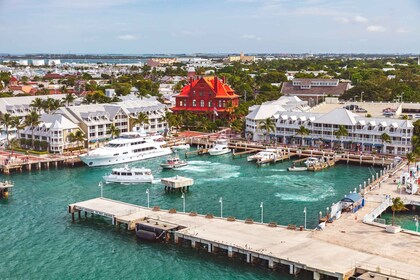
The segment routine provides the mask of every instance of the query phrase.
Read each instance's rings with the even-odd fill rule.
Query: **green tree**
[[[405,206],[403,201],[402,201],[400,197],[394,197],[396,198],[392,198],[392,202],[391,209],[393,213],[392,220],[392,226],[394,226],[395,217],[395,213],[397,212],[404,211],[408,210]]]
[[[264,120],[259,124],[260,131],[261,130],[263,131],[264,139],[267,143],[267,135],[275,130],[275,122],[273,118],[268,118]]]
[[[132,124],[131,126],[132,128],[138,124],[140,126],[144,125],[145,124],[149,124],[149,119],[147,114],[143,112],[141,112],[137,114],[137,116],[131,119]]]
[[[7,145],[9,145],[9,130],[12,126],[13,127],[14,122],[13,121],[13,117],[8,113],[5,114],[1,113],[0,114],[0,123],[5,126],[4,127],[6,132],[6,135]]]
[[[83,142],[85,141],[85,137],[83,132],[81,130],[77,130],[74,134],[73,138],[77,143],[78,148],[79,146],[79,150],[81,149],[80,146],[80,142],[84,143]],[[81,146],[84,147],[84,145]]]
[[[342,139],[342,137],[348,136],[348,131],[344,125],[339,125],[338,130],[335,131],[334,134],[336,137],[341,143],[341,147],[343,146]]]
[[[40,98],[36,98],[31,102],[30,106],[34,108],[37,112],[37,113],[41,113],[40,112],[44,107],[44,101]]]
[[[390,143],[392,142],[392,138],[386,133],[385,132],[381,134],[380,138],[382,142],[384,150],[383,148],[383,152],[385,153],[386,152],[386,148],[385,143]]]
[[[113,124],[111,124],[108,130],[107,134],[110,134],[112,138],[117,137],[120,135],[120,129]]]
[[[309,129],[305,128],[302,124],[302,126],[300,126],[296,133],[296,135],[300,135],[301,139],[301,145],[303,145],[303,137],[307,135],[309,135]]]
[[[73,102],[76,98],[72,93],[67,93],[65,97],[64,96],[62,100],[68,107],[69,105],[69,104]]]
[[[417,155],[413,152],[409,152],[411,153],[407,153],[406,155],[408,163],[408,171],[410,168],[410,163],[415,162],[417,158]]]
[[[31,127],[32,134],[31,143],[32,148],[34,148],[34,131],[36,127],[40,124],[40,116],[37,112],[33,111],[31,111],[25,118],[25,125]]]

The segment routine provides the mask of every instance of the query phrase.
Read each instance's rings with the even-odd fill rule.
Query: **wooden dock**
[[[194,184],[194,180],[193,179],[179,176],[178,176],[167,178],[163,178],[162,177],[161,182],[165,187],[165,191],[167,190],[172,191],[179,190],[183,192],[188,191],[189,191],[189,187],[193,185]]]
[[[420,267],[416,267],[394,259],[379,256],[374,253],[356,250],[349,247],[314,238],[314,232],[305,230],[301,231],[290,227],[279,226],[275,223],[264,224],[253,222],[250,218],[244,221],[230,217],[226,219],[217,218],[210,214],[204,216],[193,213],[179,213],[174,209],[168,210],[162,210],[158,207],[148,208],[104,198],[97,198],[68,205],[68,211],[72,216],[74,222],[76,213],[81,220],[83,211],[87,220],[87,214],[98,215],[110,219],[115,226],[126,225],[128,230],[134,230],[136,223],[144,223],[150,220],[173,225],[171,233],[169,238],[176,243],[190,246],[198,250],[205,250],[210,253],[226,254],[226,256],[239,258],[249,263],[256,263],[263,264],[271,268],[287,269],[290,274],[297,275],[302,270],[312,273],[315,280],[325,276],[335,277],[337,279],[347,279],[354,274],[356,270],[370,271],[355,263],[368,263],[373,265],[377,271],[371,271],[375,273],[380,271],[382,275],[388,275],[383,267],[394,267],[393,276],[397,275],[396,270],[409,271],[414,279],[420,279]],[[372,239],[380,245],[380,240]],[[364,242],[362,238],[359,242]]]
[[[11,162],[0,164],[0,171],[5,174],[9,174],[12,172],[17,172],[46,169],[61,167],[69,167],[82,165],[82,161],[76,156],[70,157],[45,158],[32,159],[30,160],[22,160]]]

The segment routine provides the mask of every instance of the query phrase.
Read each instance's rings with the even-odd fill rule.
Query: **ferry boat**
[[[186,161],[182,160],[177,156],[175,156],[167,159],[165,163],[160,164],[161,167],[165,169],[173,169],[185,166],[189,165],[188,164]]]
[[[108,175],[102,176],[106,183],[129,183],[127,184],[134,183],[151,183],[154,178],[150,169],[142,168],[138,168],[126,166],[122,168],[116,168],[112,169],[112,173]]]
[[[79,156],[82,161],[90,167],[111,165],[137,161],[168,155],[172,153],[172,149],[161,147],[166,144],[161,135],[152,136],[148,136],[138,132],[129,132],[125,133],[122,133],[120,137],[112,140],[105,146],[86,153]]]
[[[212,148],[211,148],[208,150],[209,154],[213,156],[226,154],[231,152],[231,151],[228,147],[228,141],[225,139],[218,139],[220,140],[216,140],[215,146]]]

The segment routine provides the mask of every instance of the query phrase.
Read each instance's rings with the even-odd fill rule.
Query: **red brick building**
[[[184,111],[189,111],[199,113],[208,113],[213,114],[217,111],[216,115],[221,116],[225,115],[229,102],[231,102],[233,107],[237,107],[239,104],[239,96],[235,94],[234,90],[229,87],[224,81],[216,77],[200,77],[202,78],[190,79],[190,83],[183,88],[180,94],[176,96],[176,105],[170,109],[175,112]]]

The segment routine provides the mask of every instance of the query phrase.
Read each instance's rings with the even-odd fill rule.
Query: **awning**
[[[360,194],[358,193],[352,193],[345,195],[345,197],[340,201],[347,202],[354,202],[352,203],[360,201],[362,198]]]
[[[382,147],[384,145],[382,144],[375,144],[372,146],[378,147]]]

